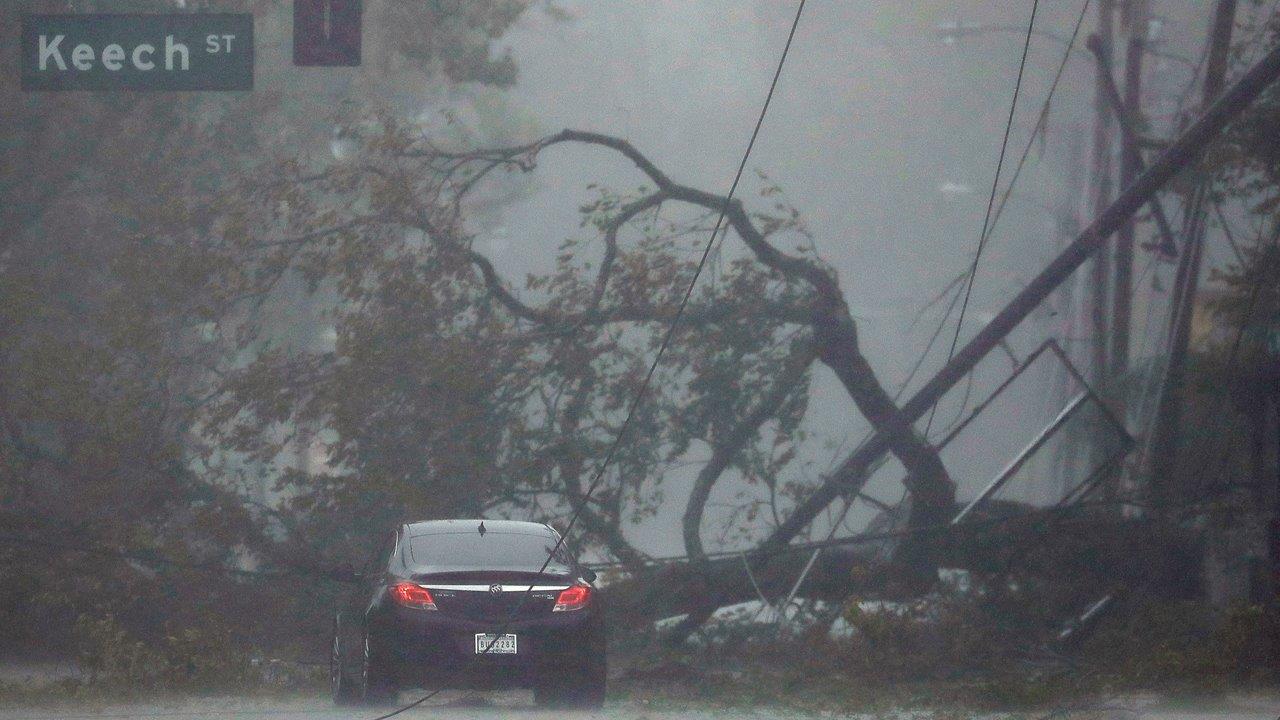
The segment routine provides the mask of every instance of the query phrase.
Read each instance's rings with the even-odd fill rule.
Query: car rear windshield
[[[489,532],[483,535],[476,532],[420,535],[409,539],[410,562],[422,571],[440,572],[494,569],[537,573],[557,544],[554,537],[524,534]],[[562,544],[544,572],[551,574],[564,575],[572,571],[573,563]]]

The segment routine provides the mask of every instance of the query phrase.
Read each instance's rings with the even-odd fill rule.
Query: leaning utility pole
[[[1097,63],[1096,70],[1091,185],[1093,191],[1090,213],[1095,216],[1110,203],[1112,191],[1112,115],[1106,90],[1106,80],[1103,76],[1112,54],[1115,9],[1114,0],[1101,0],[1098,5],[1098,23],[1096,35],[1100,48],[1099,53],[1106,61]],[[1110,340],[1109,323],[1109,304],[1110,266],[1108,253],[1101,252],[1094,255],[1091,262],[1089,315],[1091,332],[1091,356],[1089,377],[1095,387],[1100,386],[1108,374],[1108,351]]]
[[[1200,177],[1184,212],[1184,239],[1173,295],[1173,309],[1169,331],[1170,347],[1166,377],[1162,387],[1153,436],[1150,445],[1150,485],[1153,500],[1158,507],[1172,499],[1171,486],[1181,438],[1182,406],[1181,397],[1202,259],[1204,234],[1207,215],[1206,203],[1212,180],[1208,177]],[[1202,102],[1205,107],[1216,101],[1224,86],[1235,19],[1237,0],[1218,0],[1213,17]]]
[[[1065,152],[1062,161],[1066,168],[1066,180],[1060,196],[1055,216],[1055,249],[1059,251],[1078,235],[1082,224],[1081,219],[1082,199],[1085,195],[1085,159],[1086,153],[1084,128],[1079,124],[1073,123],[1068,132]],[[1072,358],[1077,328],[1075,308],[1081,279],[1077,276],[1066,282],[1058,293],[1057,307],[1060,324],[1057,334],[1063,341],[1067,356]],[[1078,449],[1070,444],[1062,443],[1056,447],[1054,463],[1055,479],[1059,498],[1066,497],[1072,488],[1079,457]],[[1072,374],[1065,366],[1055,366],[1054,385],[1049,397],[1060,408],[1080,389],[1071,387],[1073,380]]]
[[[751,567],[762,569],[836,498],[858,492],[867,480],[869,467],[888,451],[894,439],[904,433],[965,376],[1059,286],[1105,245],[1106,240],[1143,205],[1180,173],[1199,160],[1206,146],[1280,76],[1280,47],[1273,48],[1205,111],[1057,256],[957,352],[950,361],[893,414],[887,417],[870,437],[839,464],[754,551]],[[714,588],[694,599],[688,615],[672,632],[671,640],[680,641],[709,617],[721,603],[722,594]]]
[[[1131,219],[1119,229],[1115,251],[1113,335],[1111,353],[1111,373],[1118,378],[1127,372],[1130,358],[1130,336],[1131,332],[1135,222]],[[1128,36],[1126,52],[1123,109],[1126,118],[1138,121],[1141,117],[1141,90],[1143,61],[1145,53],[1144,38],[1147,22],[1145,0],[1129,0],[1125,10],[1125,26]],[[1142,169],[1139,140],[1133,133],[1122,133],[1120,172],[1120,183],[1122,187],[1130,184]],[[1105,63],[1099,63],[1101,72],[1110,72]]]

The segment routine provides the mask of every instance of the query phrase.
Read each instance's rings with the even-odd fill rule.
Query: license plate
[[[475,637],[475,654],[517,654],[517,636],[513,634],[506,634],[499,636],[495,634],[477,633]]]

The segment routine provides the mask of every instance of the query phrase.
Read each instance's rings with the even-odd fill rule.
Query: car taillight
[[[559,595],[553,608],[553,612],[577,610],[585,607],[590,597],[591,591],[591,587],[587,585],[574,585],[562,591]]]
[[[405,607],[426,610],[434,610],[438,609],[430,592],[422,586],[408,582],[400,582],[390,586],[389,591],[391,596],[396,603]]]

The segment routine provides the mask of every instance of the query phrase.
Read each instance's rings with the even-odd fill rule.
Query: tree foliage
[[[365,141],[360,156],[317,172],[285,165],[280,175],[246,193],[238,228],[270,229],[233,237],[259,268],[298,273],[326,306],[336,339],[332,348],[312,353],[265,352],[237,372],[211,424],[236,451],[270,462],[294,439],[273,428],[308,428],[323,440],[324,472],[281,475],[291,528],[324,528],[327,538],[305,537],[305,547],[352,546],[372,528],[420,518],[493,512],[554,522],[580,505],[628,412],[697,263],[711,220],[706,212],[671,212],[645,187],[630,195],[599,188],[580,210],[586,237],[565,238],[552,271],[526,278],[525,292],[546,302],[526,305],[473,246],[465,208],[486,192],[486,175],[520,171],[520,164],[488,158],[485,151],[443,152],[424,142],[416,129],[385,116],[360,125]],[[716,280],[701,284],[665,361],[582,516],[587,540],[632,565],[644,560],[625,538],[624,526],[651,516],[663,501],[663,474],[702,446],[719,446],[797,352],[811,360],[808,335],[763,310],[795,299],[795,286],[745,258],[729,262]],[[796,378],[769,414],[773,430],[733,441],[733,465],[747,481],[773,487],[795,457],[794,445],[805,406],[805,383]],[[766,220],[769,235],[798,231],[798,219],[791,213]]]
[[[158,644],[171,627],[220,628],[228,617],[253,617],[254,606],[290,607],[288,593],[240,572],[266,562],[280,530],[243,490],[243,473],[221,474],[228,468],[204,431],[227,372],[260,352],[264,336],[286,337],[292,329],[268,312],[270,305],[302,296],[269,265],[255,265],[235,239],[242,232],[232,191],[280,158],[330,152],[334,108],[404,109],[443,87],[465,83],[476,97],[514,81],[514,65],[494,47],[531,2],[497,0],[463,3],[366,2],[370,26],[397,29],[366,48],[366,60],[385,72],[310,72],[290,67],[285,53],[260,55],[254,93],[23,93],[15,71],[0,78],[0,116],[6,131],[0,171],[0,463],[0,572],[5,578],[0,614],[6,644],[62,647],[86,635],[73,629],[110,623],[131,637]],[[5,27],[16,28],[25,12],[233,11],[254,13],[260,42],[287,43],[292,4],[281,0],[128,0],[110,5],[74,0],[0,4]],[[15,43],[4,43],[5,67],[18,68]]]

